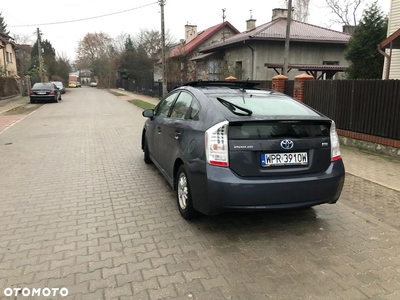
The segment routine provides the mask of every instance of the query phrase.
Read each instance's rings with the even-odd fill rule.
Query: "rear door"
[[[169,118],[164,119],[163,128],[163,133],[160,137],[160,148],[161,149],[159,156],[161,166],[169,178],[173,179],[173,169],[175,161],[181,151],[185,151],[188,145],[182,144],[186,141],[185,137],[190,131],[190,115],[187,114],[191,112],[189,109],[194,100],[194,96],[188,92],[182,91],[177,98],[171,110]]]
[[[285,120],[272,120],[274,121],[254,122],[233,122],[229,124],[229,147],[230,169],[240,176],[247,177],[292,176],[324,172],[330,165],[331,161],[330,138],[330,127],[331,123],[328,121],[306,120],[291,121]]]

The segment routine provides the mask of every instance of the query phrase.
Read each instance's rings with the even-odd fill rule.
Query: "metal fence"
[[[160,82],[156,82],[136,81],[128,79],[118,79],[116,83],[117,88],[122,88],[128,91],[129,91],[154,97],[161,97],[162,93],[162,83]]]
[[[400,80],[332,80],[322,81],[310,81],[305,83],[304,98],[304,103],[314,108],[329,117],[335,120],[337,128],[350,131],[393,139],[400,140]]]

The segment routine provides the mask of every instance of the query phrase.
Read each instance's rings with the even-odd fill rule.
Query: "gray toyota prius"
[[[178,208],[182,216],[188,220],[200,212],[207,215],[213,215],[228,211],[274,210],[279,209],[302,208],[327,203],[336,203],[341,193],[345,176],[345,170],[341,157],[339,141],[334,121],[320,113],[284,94],[269,90],[256,89],[257,83],[236,81],[234,82],[201,81],[188,83],[171,91],[154,109],[145,110],[142,115],[147,118],[144,125],[141,144],[144,154],[144,163],[154,163],[169,183],[176,191]]]

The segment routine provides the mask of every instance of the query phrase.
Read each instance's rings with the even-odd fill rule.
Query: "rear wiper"
[[[254,113],[251,110],[247,109],[232,103],[224,99],[217,97],[218,102],[219,101],[225,106],[234,114],[241,116],[250,116]],[[237,109],[239,109],[245,112],[246,113],[241,113],[234,111]]]

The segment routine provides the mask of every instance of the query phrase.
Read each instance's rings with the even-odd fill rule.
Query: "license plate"
[[[307,152],[300,152],[298,153],[276,153],[262,154],[261,157],[262,166],[265,167],[281,166],[292,165],[308,165],[308,157]]]
[[[41,95],[45,95],[47,93],[45,92],[38,92],[37,94]]]

